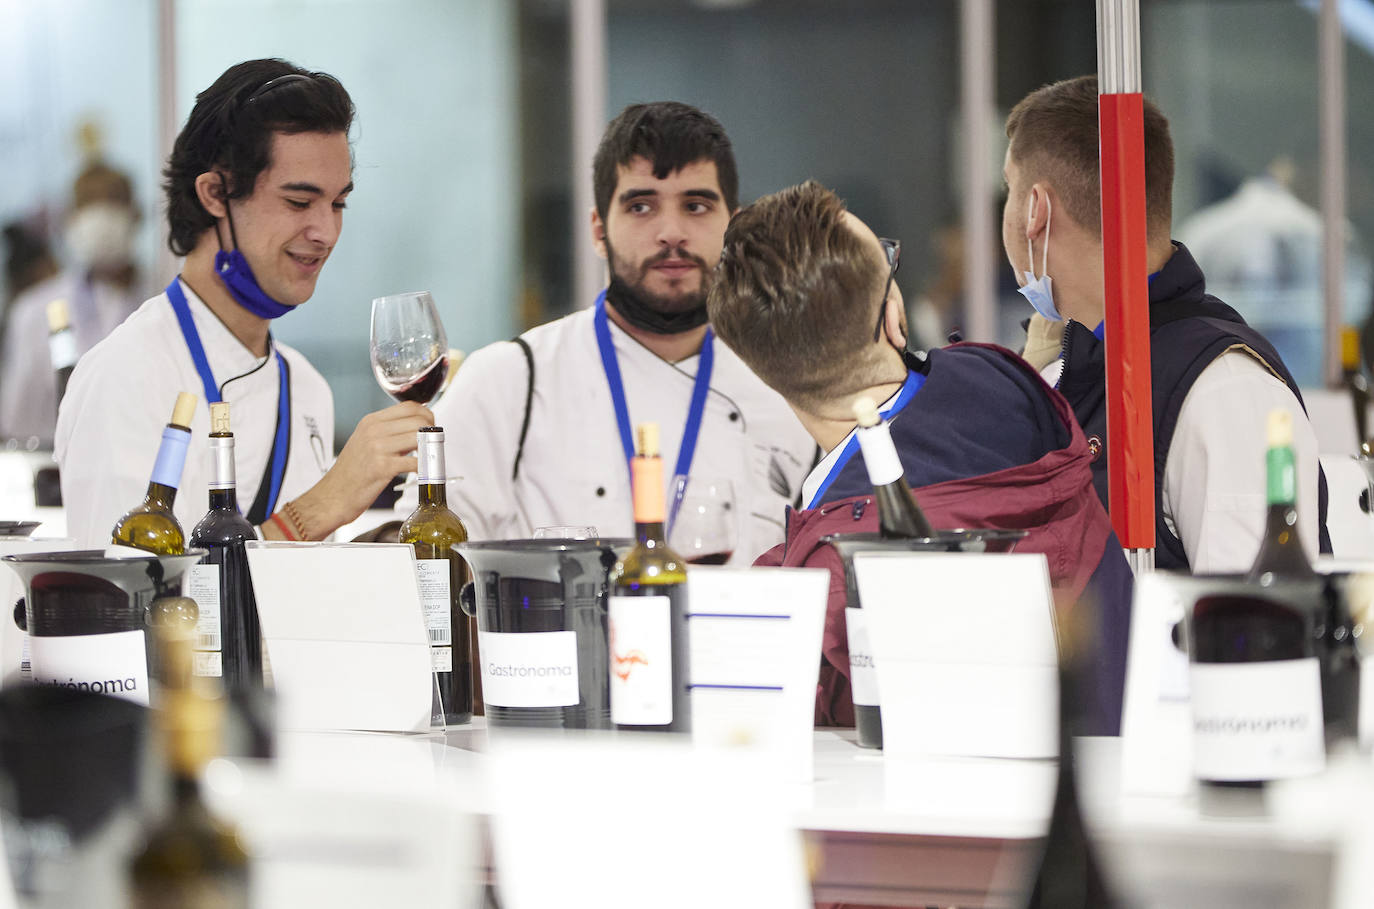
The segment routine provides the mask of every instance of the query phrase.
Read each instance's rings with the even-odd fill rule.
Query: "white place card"
[[[491,741],[487,764],[493,851],[502,906],[506,909],[597,909],[623,903],[660,909],[755,909],[808,909],[813,905],[805,872],[802,841],[786,803],[788,793],[769,754],[748,749],[714,749],[651,733],[551,736],[510,734]]]
[[[935,755],[1040,758],[1057,756],[1058,690],[1054,616],[1047,566],[1043,554],[905,553],[857,553],[854,564],[860,597],[868,619],[881,699],[884,751],[890,755]]]
[[[830,573],[820,569],[692,567],[688,571],[693,740],[701,744],[724,745],[749,744],[773,753],[779,773],[790,781],[809,782],[813,777],[813,737],[814,707]]]
[[[1174,627],[1182,621],[1194,598],[1178,576],[1162,570],[1142,574],[1135,579],[1123,706],[1121,784],[1123,793],[1134,795],[1179,795],[1189,792],[1193,784],[1192,735],[1188,656],[1173,642]]]
[[[263,634],[267,645],[283,728],[309,730],[350,729],[421,732],[429,729],[433,687],[430,648],[416,581],[413,547],[397,544],[290,543],[249,541],[247,551]]]

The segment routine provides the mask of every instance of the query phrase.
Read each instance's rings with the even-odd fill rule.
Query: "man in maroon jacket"
[[[830,567],[831,585],[816,710],[818,725],[853,725],[842,566],[838,554],[819,539],[826,534],[877,530],[870,485],[854,440],[853,402],[862,395],[881,402],[909,482],[936,528],[985,527],[1026,530],[1017,551],[1046,555],[1057,609],[1090,608],[1097,660],[1086,701],[1088,733],[1115,734],[1119,731],[1131,587],[1130,570],[1092,485],[1089,449],[1067,403],[1015,354],[992,345],[960,344],[918,355],[907,351],[903,302],[894,280],[900,244],[876,237],[830,190],[811,182],[764,197],[737,213],[726,232],[724,250],[707,303],[714,330],[763,380],[783,396],[826,453],[803,486],[803,511],[789,513],[786,542],[759,559],[759,564]]]

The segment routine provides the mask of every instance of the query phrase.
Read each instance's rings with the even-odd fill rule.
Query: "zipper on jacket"
[[[1077,323],[1072,319],[1066,319],[1064,331],[1062,337],[1060,358],[1063,364],[1059,377],[1054,387],[1058,390],[1062,388],[1069,364],[1069,357],[1071,346],[1072,326]]]

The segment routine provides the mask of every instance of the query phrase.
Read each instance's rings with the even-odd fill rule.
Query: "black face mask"
[[[606,293],[606,299],[625,320],[635,327],[661,335],[676,335],[692,330],[705,324],[708,320],[707,308],[704,302],[692,309],[673,313],[663,313],[649,305],[633,288],[618,277],[613,275]]]

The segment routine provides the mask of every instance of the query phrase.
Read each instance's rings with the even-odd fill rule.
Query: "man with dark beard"
[[[715,118],[682,103],[662,102],[630,106],[608,125],[593,162],[595,210],[591,212],[592,239],[609,269],[609,284],[591,307],[475,352],[461,367],[451,388],[434,407],[437,423],[448,428],[449,462],[461,479],[450,492],[452,505],[476,540],[526,537],[543,525],[593,526],[603,536],[631,536],[633,528],[628,461],[633,452],[632,426],[645,420],[659,423],[662,454],[674,473],[729,480],[735,489],[738,541],[734,561],[745,565],[782,539],[785,505],[794,504],[815,456],[815,445],[781,397],[766,386],[710,330],[704,305],[709,274],[719,260],[726,225],[738,205],[738,178],[730,141]]]

